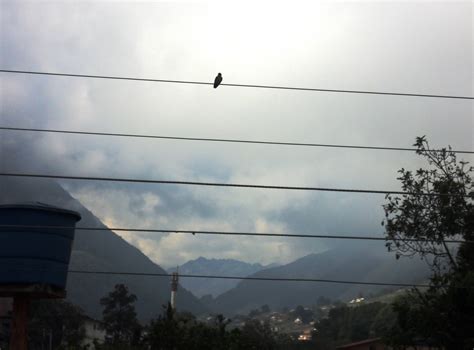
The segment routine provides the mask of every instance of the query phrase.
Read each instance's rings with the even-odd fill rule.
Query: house
[[[88,346],[89,349],[95,349],[95,343],[99,344],[103,344],[105,342],[106,334],[105,330],[103,330],[101,326],[101,322],[86,316],[84,320],[85,334],[85,338],[82,344],[84,346]]]

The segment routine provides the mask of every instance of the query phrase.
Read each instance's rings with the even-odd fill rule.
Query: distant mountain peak
[[[188,261],[179,267],[180,273],[187,274],[214,275],[220,275],[244,277],[260,271],[266,267],[258,263],[249,263],[234,259],[208,258],[201,256],[193,260]],[[185,288],[189,289],[192,293],[199,297],[207,295],[211,295],[215,297],[236,286],[239,280],[193,279],[183,279],[182,284]],[[175,267],[171,267],[166,270],[170,273],[175,271]]]

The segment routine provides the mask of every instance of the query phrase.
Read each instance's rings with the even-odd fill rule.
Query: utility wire
[[[408,287],[414,287],[427,288],[431,286],[425,284],[392,283],[378,282],[351,281],[341,280],[324,279],[302,278],[289,278],[267,277],[249,277],[232,276],[210,275],[180,274],[179,277],[188,278],[197,278],[220,279],[245,280],[258,281],[267,281],[290,282],[310,282],[329,283],[340,284],[363,285],[385,286]],[[121,272],[99,271],[73,270],[69,270],[68,273],[87,274],[112,275],[146,276],[161,277],[171,277],[172,275],[164,273],[153,273],[131,272]]]
[[[412,97],[455,99],[474,100],[474,97],[470,96],[441,95],[431,94],[405,93],[356,90],[329,89],[315,88],[292,87],[284,86],[263,85],[243,84],[229,84],[224,83],[219,86],[223,86],[252,88],[273,89],[287,90],[310,91],[318,92],[341,93],[379,95],[401,96]],[[130,77],[94,75],[63,73],[19,70],[11,70],[1,69],[0,72],[7,73],[41,75],[82,78],[105,79],[134,81],[183,84],[206,85],[213,85],[213,83],[208,82],[177,80],[155,79]]]
[[[179,277],[188,278],[228,279],[237,280],[264,281],[291,282],[306,282],[327,283],[338,284],[361,285],[384,286],[423,288],[430,288],[430,287],[438,289],[450,287],[446,285],[431,286],[427,284],[394,283],[384,282],[372,282],[358,281],[338,280],[326,279],[304,278],[292,278],[270,277],[252,277],[248,276],[246,277],[232,276],[210,275],[179,274]],[[164,273],[119,272],[99,271],[73,270],[69,270],[68,273],[87,274],[116,275],[143,276],[164,277],[172,277],[172,275]],[[474,289],[472,286],[454,286],[458,289]]]
[[[360,149],[375,150],[400,151],[407,151],[414,152],[418,150],[414,148],[388,147],[376,146],[343,145],[337,144],[304,143],[254,140],[235,139],[213,138],[183,137],[173,136],[137,134],[115,133],[98,132],[69,130],[49,129],[27,128],[0,126],[0,130],[15,131],[40,132],[47,133],[73,134],[80,135],[106,136],[136,138],[159,139],[189,141],[220,142],[227,143],[261,144],[266,145],[293,146],[319,147],[332,148]],[[430,151],[438,153],[449,151],[455,153],[474,154],[474,151],[452,150],[447,150],[439,149]]]
[[[448,193],[433,193],[421,192],[419,193],[413,192],[386,190],[352,189],[317,187],[289,186],[266,185],[250,184],[224,183],[212,182],[183,181],[173,180],[154,180],[130,178],[91,177],[85,176],[74,176],[58,175],[19,173],[13,173],[1,172],[0,176],[24,177],[35,178],[43,178],[71,180],[99,181],[137,183],[154,184],[189,185],[196,186],[228,187],[280,190],[318,191],[335,192],[357,193],[378,194],[388,195],[392,194],[403,195],[426,196],[432,197],[437,196],[455,197],[462,196],[470,199],[470,195],[460,195]]]
[[[431,286],[427,284],[394,283],[386,282],[373,282],[359,281],[339,280],[327,279],[305,278],[264,277],[238,276],[209,275],[187,274],[181,274],[180,272],[179,277],[183,278],[218,279],[233,280],[268,281],[281,282],[305,282],[328,283],[338,284],[361,285],[383,286],[408,287],[428,288]],[[126,276],[155,277],[172,277],[172,275],[167,273],[138,272],[110,271],[72,270],[71,268],[67,273],[93,275]],[[45,269],[31,268],[25,268],[3,269],[0,266],[0,271],[14,272],[35,271],[42,271]],[[446,284],[440,286],[436,286],[436,288],[447,288]],[[472,287],[467,286],[465,287],[460,286],[459,288],[464,288],[471,289]]]
[[[192,230],[170,229],[139,228],[107,227],[84,227],[62,226],[28,225],[0,225],[0,233],[2,230],[15,229],[35,229],[58,230],[94,231],[106,231],[129,232],[158,233],[165,233],[176,234],[181,233],[185,234],[210,235],[241,236],[277,237],[304,238],[335,239],[363,240],[384,241],[398,241],[421,242],[437,242],[437,240],[410,238],[389,238],[369,236],[328,235],[304,234],[274,233],[265,233],[233,231],[214,231]],[[442,243],[467,243],[474,244],[474,241],[458,240],[443,240]]]

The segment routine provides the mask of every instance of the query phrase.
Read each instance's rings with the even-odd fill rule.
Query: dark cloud
[[[0,57],[3,68],[211,81],[220,70],[227,82],[467,95],[472,95],[472,4],[425,3],[307,4],[300,8],[275,3],[271,17],[266,16],[267,8],[256,4],[249,5],[140,3],[106,4],[14,2],[1,4],[2,51]],[[449,145],[461,149],[473,149],[473,105],[471,101],[444,100],[245,89],[142,83],[2,74],[0,90],[0,125],[154,134],[409,147],[416,136],[427,135],[436,147]],[[256,146],[252,145],[140,140],[0,131],[0,169],[9,171],[78,175],[358,188],[397,189],[396,172],[400,167],[415,168],[424,165],[413,153]],[[383,198],[369,195],[250,190],[63,181],[59,182],[106,223],[121,226],[345,234],[380,234]],[[157,262],[180,263],[199,256],[236,258],[254,262],[284,262],[341,242],[315,240],[269,239],[122,234]],[[218,32],[211,23],[220,17]]]

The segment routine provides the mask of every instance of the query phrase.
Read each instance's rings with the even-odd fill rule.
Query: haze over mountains
[[[179,273],[185,274],[234,276],[243,277],[251,275],[261,270],[277,266],[279,264],[273,264],[265,266],[257,263],[252,264],[233,259],[209,259],[202,257],[188,261],[179,267]],[[183,278],[180,283],[195,295],[199,297],[210,295],[214,297],[231,289],[237,285],[239,280],[202,279],[187,278]],[[173,267],[166,270],[170,273],[175,272],[177,268]]]

